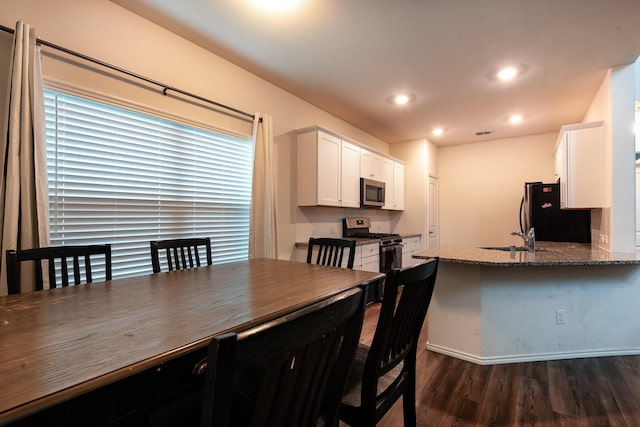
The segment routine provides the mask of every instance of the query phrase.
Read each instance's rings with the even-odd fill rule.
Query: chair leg
[[[416,392],[415,365],[412,371],[409,376],[408,383],[404,391],[403,396],[403,409],[404,427],[416,427],[417,423],[416,414]]]
[[[404,427],[416,427],[417,423],[416,418],[415,393],[414,389],[407,388],[403,396],[403,407]]]

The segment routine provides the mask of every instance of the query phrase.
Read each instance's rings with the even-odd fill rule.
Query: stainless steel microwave
[[[360,178],[360,207],[381,208],[385,203],[385,183],[365,178]]]

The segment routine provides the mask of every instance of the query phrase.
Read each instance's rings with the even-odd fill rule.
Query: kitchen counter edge
[[[509,251],[494,250],[477,247],[446,247],[414,253],[413,258],[424,259],[439,257],[441,261],[456,263],[490,266],[576,266],[599,265],[640,265],[640,255],[632,253],[609,252],[589,244],[554,242],[536,242],[536,248],[541,251],[533,253],[522,251],[518,251],[513,254]]]

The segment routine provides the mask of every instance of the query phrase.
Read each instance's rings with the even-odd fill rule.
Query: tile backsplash
[[[378,209],[354,209],[322,207],[298,207],[296,211],[295,238],[296,242],[305,242],[311,237],[342,237],[342,219],[349,217],[369,217],[371,220],[371,226],[370,231],[375,232],[391,232],[390,228],[391,224],[390,219],[391,211]]]
[[[610,223],[611,209],[609,208],[591,209],[591,231],[592,243],[598,247],[605,250],[610,251],[611,245],[610,237],[611,235]]]

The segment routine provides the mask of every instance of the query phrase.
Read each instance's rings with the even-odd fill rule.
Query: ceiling
[[[426,138],[438,145],[454,144],[558,131],[562,124],[581,122],[609,67],[633,63],[640,53],[640,0],[306,0],[297,9],[279,15],[256,9],[249,0],[111,0],[139,15],[195,43],[388,143]],[[498,68],[509,65],[520,67],[524,72],[510,82],[499,81],[494,75]],[[390,98],[401,91],[416,97],[408,105],[392,105]],[[522,114],[523,121],[515,126],[506,119],[512,114]],[[436,127],[444,128],[443,136],[433,136],[431,132]],[[492,130],[491,134],[479,138],[474,132]]]

